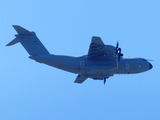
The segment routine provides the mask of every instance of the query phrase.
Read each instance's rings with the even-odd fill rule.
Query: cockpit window
[[[143,61],[148,61],[145,59],[143,59]]]

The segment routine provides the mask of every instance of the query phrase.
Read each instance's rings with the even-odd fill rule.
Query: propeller
[[[121,48],[119,46],[119,42],[117,41],[115,53],[117,58],[118,58],[118,63],[119,61],[121,56],[123,56],[123,54],[121,52]]]
[[[121,48],[119,46],[119,42],[117,41],[115,52],[116,56],[117,60],[116,58],[116,65],[118,70],[118,64],[120,60],[120,57],[124,55],[121,53]]]
[[[115,54],[118,54],[119,42],[117,41]]]

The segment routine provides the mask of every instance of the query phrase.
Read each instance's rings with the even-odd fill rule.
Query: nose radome
[[[149,69],[152,69],[153,67],[153,66],[150,62],[149,64]]]

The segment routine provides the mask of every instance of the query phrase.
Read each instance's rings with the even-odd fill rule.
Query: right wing
[[[115,49],[117,49],[113,46],[109,45],[105,45],[100,37],[93,36],[91,42],[88,53],[88,58],[93,59],[103,59],[114,58],[115,56]]]
[[[88,77],[82,75],[78,75],[74,82],[75,83],[83,83]]]

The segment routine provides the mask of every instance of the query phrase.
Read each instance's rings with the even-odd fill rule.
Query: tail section
[[[51,54],[48,51],[37,37],[35,33],[33,32],[31,32],[25,29],[20,26],[16,25],[13,25],[14,29],[16,30],[18,34],[14,36],[16,36],[17,37],[5,46],[10,46],[15,44],[19,42],[22,44],[22,45],[31,56],[35,56],[42,55]]]

